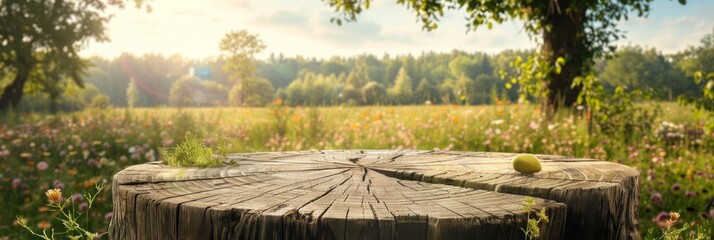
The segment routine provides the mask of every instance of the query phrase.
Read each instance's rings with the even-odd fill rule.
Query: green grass
[[[680,212],[680,222],[699,224],[711,218],[707,205],[714,196],[714,177],[714,134],[710,132],[695,134],[706,121],[714,121],[710,116],[697,115],[688,108],[672,103],[660,103],[662,114],[651,122],[642,123],[631,132],[618,131],[613,135],[589,134],[585,115],[561,114],[548,122],[534,106],[505,105],[491,106],[413,106],[391,107],[245,108],[172,109],[168,108],[100,111],[93,110],[56,116],[19,115],[0,124],[0,204],[0,238],[11,235],[12,239],[29,239],[13,221],[17,215],[25,215],[30,226],[50,224],[57,228],[59,224],[45,208],[44,192],[61,184],[67,193],[93,192],[95,183],[109,182],[115,173],[128,166],[149,161],[165,160],[173,154],[182,166],[188,158],[208,165],[215,160],[210,149],[216,149],[226,140],[220,150],[226,152],[240,152],[359,148],[368,149],[437,149],[540,153],[595,158],[629,165],[640,171],[640,219],[641,233],[648,238],[648,229],[658,229],[663,220],[655,218],[663,212]],[[105,217],[112,211],[110,187],[98,195],[89,217],[89,231],[105,232],[109,222]],[[682,129],[670,129],[662,133],[656,131],[663,120],[682,125]],[[195,140],[184,141],[187,132],[196,133]],[[158,154],[164,148],[174,149],[172,153]],[[653,102],[640,105],[651,109]],[[668,131],[678,137],[666,138]]]
[[[164,162],[169,166],[186,167],[209,167],[221,165],[221,161],[216,157],[214,157],[212,149],[204,146],[203,141],[190,132],[187,132],[185,137],[182,142],[175,147],[165,148],[160,148],[159,151]]]

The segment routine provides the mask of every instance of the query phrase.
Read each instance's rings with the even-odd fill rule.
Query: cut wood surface
[[[130,167],[116,174],[113,181],[114,216],[110,229],[111,239],[523,239],[528,215],[522,208],[525,195],[535,197],[535,209],[545,208],[550,221],[540,223],[541,239],[638,239],[638,172],[631,167],[604,161],[538,154],[544,170],[534,174],[522,174],[514,171],[511,164],[512,153],[363,150],[338,151],[272,152],[229,155],[220,168],[185,168],[171,167],[155,162]]]

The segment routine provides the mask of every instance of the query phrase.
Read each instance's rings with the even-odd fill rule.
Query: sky
[[[464,11],[447,11],[437,30],[429,32],[423,31],[414,14],[394,0],[373,0],[370,8],[358,16],[357,22],[344,23],[340,26],[330,22],[331,18],[337,16],[333,9],[321,0],[148,0],[152,12],[131,7],[108,10],[114,16],[106,26],[111,42],[88,42],[81,54],[85,56],[98,55],[107,58],[113,58],[124,52],[130,52],[135,54],[156,53],[167,55],[179,54],[194,59],[202,59],[220,55],[219,41],[227,32],[246,30],[263,40],[267,47],[257,58],[267,58],[271,53],[292,56],[300,55],[325,59],[334,56],[352,56],[365,53],[379,55],[418,54],[425,51],[446,52],[456,49],[471,52],[477,51],[495,53],[508,49],[528,49],[536,46],[535,41],[530,39],[520,23],[515,21],[504,22],[490,30],[484,27],[467,33]],[[647,18],[632,16],[618,25],[626,32],[626,38],[617,42],[619,46],[636,45],[655,48],[664,53],[674,53],[698,44],[702,36],[714,32],[714,0],[688,0],[685,6],[669,0],[655,0],[651,6],[651,12]]]

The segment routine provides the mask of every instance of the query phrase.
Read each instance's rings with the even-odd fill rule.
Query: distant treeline
[[[490,104],[497,100],[510,101],[517,99],[517,86],[507,90],[504,86],[509,81],[500,77],[516,74],[510,62],[518,57],[525,58],[534,52],[507,50],[497,54],[456,51],[445,53],[426,52],[419,55],[380,56],[366,55],[321,59],[272,55],[266,60],[256,61],[257,77],[253,79],[230,79],[223,69],[225,61],[222,57],[198,61],[178,56],[165,56],[154,54],[139,56],[125,54],[113,59],[94,57],[88,60],[94,65],[86,73],[86,85],[84,89],[68,86],[59,101],[59,109],[64,110],[75,110],[90,106],[104,107],[110,105],[140,107],[167,106],[191,107],[202,106],[263,106],[278,98],[290,105],[382,105],[437,104]],[[660,100],[674,100],[680,95],[694,96],[700,93],[692,78],[692,55],[688,51],[671,55],[663,55],[655,49],[646,49],[639,47],[625,47],[618,51],[616,58],[599,60],[594,70],[607,88],[623,85],[629,88],[652,89],[654,98]],[[28,96],[23,99],[23,108],[27,110],[44,111],[49,98],[38,92],[28,91]]]

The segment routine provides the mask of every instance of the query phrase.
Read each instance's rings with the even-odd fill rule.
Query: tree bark
[[[29,77],[29,68],[20,68],[17,72],[14,79],[11,84],[4,89],[2,96],[0,96],[0,114],[16,108],[18,105],[24,93],[24,86],[27,81]]]
[[[577,3],[575,0],[566,0],[564,1],[550,1],[550,11],[543,24],[546,28],[543,32],[543,41],[542,52],[549,64],[554,64],[559,57],[563,57],[566,61],[559,74],[554,71],[549,72],[549,81],[547,85],[548,95],[544,102],[544,108],[549,113],[553,113],[561,107],[572,107],[577,100],[581,87],[571,87],[574,78],[582,75],[585,60],[588,58],[585,46],[585,34],[584,27],[586,12],[586,7],[570,6]]]

